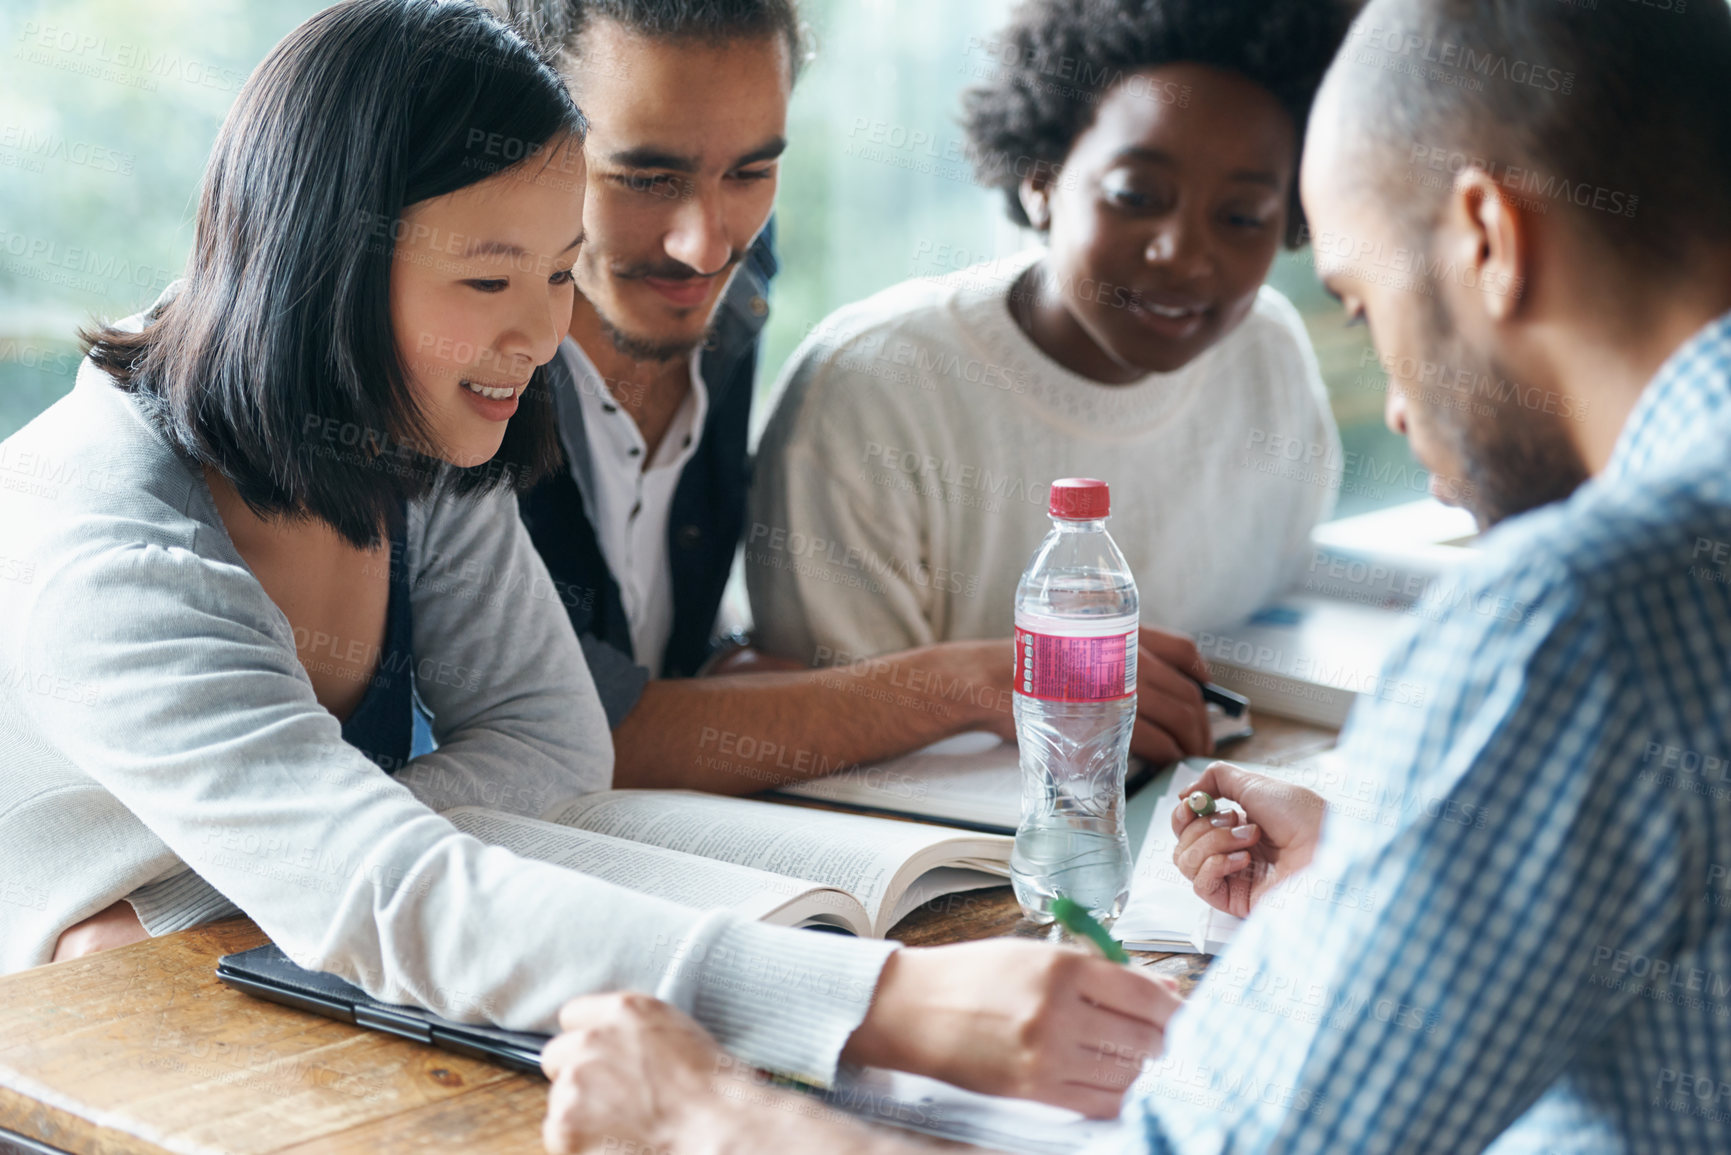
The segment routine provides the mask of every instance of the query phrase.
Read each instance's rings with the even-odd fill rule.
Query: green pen
[[[1121,944],[1110,936],[1106,929],[1090,915],[1086,909],[1068,897],[1060,896],[1053,900],[1050,909],[1057,922],[1073,935],[1084,938],[1090,942],[1110,961],[1122,964],[1128,963],[1129,959]]]

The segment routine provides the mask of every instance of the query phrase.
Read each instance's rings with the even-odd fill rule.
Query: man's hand
[[[609,1152],[643,1155],[713,1155],[740,1152],[822,1151],[829,1155],[922,1155],[935,1149],[905,1134],[872,1128],[797,1093],[766,1084],[759,1072],[723,1053],[710,1036],[678,1009],[640,993],[619,993],[575,998],[561,1009],[562,1032],[543,1051],[542,1068],[552,1082],[543,1129],[543,1144],[552,1155]]]
[[[1116,1116],[1124,1094],[1146,1061],[1161,1052],[1166,1023],[1182,1002],[1175,983],[1077,950],[1012,939],[999,939],[934,948],[898,950],[885,965],[870,1012],[843,1052],[844,1060],[924,1074],[984,1093],[1041,1100],[1095,1117]]]
[[[1209,670],[1193,641],[1185,636],[1141,626],[1138,665],[1138,715],[1132,732],[1131,753],[1156,765],[1167,765],[1185,757],[1211,754],[1214,748],[1206,706],[1199,683],[1209,679]]]
[[[1214,762],[1183,792],[1170,820],[1178,839],[1173,858],[1180,871],[1192,881],[1195,893],[1217,909],[1245,918],[1268,890],[1307,866],[1315,850],[1326,805],[1323,799],[1308,789],[1242,769],[1228,762]],[[1237,803],[1243,815],[1227,810],[1202,818],[1183,800],[1197,790]]]
[[[554,1155],[599,1150],[658,1151],[687,1149],[683,1139],[693,1121],[702,1118],[716,1101],[715,1081],[728,1078],[734,1064],[702,1028],[677,1008],[639,992],[584,996],[567,1002],[559,1014],[562,1032],[542,1050],[542,1069],[552,1083],[543,1128],[544,1147]]]

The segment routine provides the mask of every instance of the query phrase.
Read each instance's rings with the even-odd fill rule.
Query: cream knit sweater
[[[1309,559],[1309,530],[1331,510],[1339,475],[1293,462],[1340,463],[1339,440],[1312,350],[1297,312],[1279,292],[1265,286],[1243,323],[1183,369],[1119,386],[1102,385],[1057,366],[1016,326],[1008,310],[1007,287],[1041,253],[1037,250],[942,278],[908,281],[834,313],[797,348],[778,384],[779,400],[759,447],[745,541],[745,568],[759,643],[772,652],[822,664],[939,641],[1011,635],[1016,583],[1051,524],[1045,513],[1049,483],[1066,476],[1100,477],[1111,485],[1111,532],[1136,574],[1144,624],[1190,632],[1240,621],[1295,580]]]

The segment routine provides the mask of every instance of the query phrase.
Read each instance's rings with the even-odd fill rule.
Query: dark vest
[[[666,676],[690,676],[713,651],[716,616],[743,528],[750,471],[747,438],[760,332],[766,320],[768,285],[776,270],[772,220],[749,251],[718,308],[700,363],[708,394],[708,412],[697,449],[681,473],[671,505],[668,531],[674,607],[671,634],[658,663]],[[611,725],[616,726],[640,692],[647,671],[628,668],[657,666],[653,656],[635,654],[619,589],[584,506],[583,493],[589,474],[588,448],[574,381],[557,358],[548,368],[565,456],[564,467],[518,500],[522,517],[583,644]]]

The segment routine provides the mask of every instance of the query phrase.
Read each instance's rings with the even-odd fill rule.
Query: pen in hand
[[[1096,947],[1104,957],[1110,961],[1122,964],[1128,963],[1129,959],[1121,944],[1116,940],[1079,904],[1066,896],[1059,896],[1051,903],[1051,911],[1056,921],[1073,935],[1086,940]]]
[[[1236,718],[1242,716],[1249,706],[1248,698],[1208,681],[1192,678],[1201,688],[1203,701],[1220,706],[1226,715]]]

